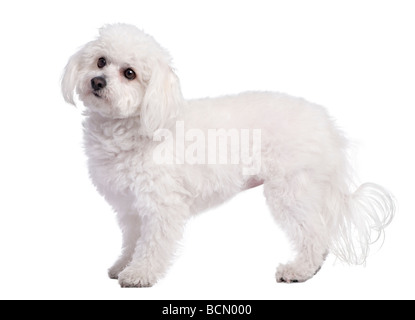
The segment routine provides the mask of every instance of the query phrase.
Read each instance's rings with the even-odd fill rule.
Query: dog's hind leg
[[[312,174],[305,170],[283,178],[267,180],[264,184],[264,190],[268,205],[277,222],[286,231],[289,238],[293,244],[297,254],[293,261],[278,266],[276,274],[276,278],[277,282],[285,282],[289,283],[298,282],[303,282],[311,278],[321,267],[328,252],[328,235],[322,219],[320,215],[322,209],[324,191],[313,178]]]

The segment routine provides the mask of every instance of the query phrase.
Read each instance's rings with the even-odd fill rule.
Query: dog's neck
[[[140,128],[141,127],[140,120],[140,116],[137,116],[125,118],[111,118],[103,116],[96,112],[85,111],[83,115],[85,116],[84,127],[85,130],[90,130],[96,133],[101,133],[109,137],[119,134],[123,134],[125,130],[130,132],[135,131],[134,134],[138,136],[142,135]]]
[[[104,117],[98,113],[94,112],[88,112],[84,114],[85,118],[83,125],[85,138],[85,143],[89,145],[93,145],[98,148],[104,149],[108,152],[113,153],[128,152],[136,148],[140,140],[148,140],[150,137],[143,135],[140,130],[140,118],[139,116],[122,119],[115,119]]]

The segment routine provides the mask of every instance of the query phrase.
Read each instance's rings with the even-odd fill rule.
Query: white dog
[[[97,39],[87,44],[69,60],[62,81],[62,92],[66,101],[75,105],[73,94],[75,90],[86,107],[84,126],[85,144],[91,178],[99,191],[116,211],[123,236],[123,249],[120,257],[109,271],[109,277],[119,280],[121,287],[145,287],[154,285],[167,270],[171,262],[185,225],[190,216],[225,201],[241,191],[263,184],[265,197],[275,219],[287,232],[297,252],[295,260],[277,267],[276,278],[278,282],[301,282],[311,278],[319,269],[329,252],[350,263],[363,263],[368,253],[368,246],[392,219],[395,207],[392,196],[380,186],[370,183],[362,184],[354,193],[346,155],[347,142],[324,108],[301,99],[278,93],[250,92],[211,99],[185,100],[181,93],[178,79],[172,69],[170,56],[153,38],[133,26],[122,24],[104,26]]]

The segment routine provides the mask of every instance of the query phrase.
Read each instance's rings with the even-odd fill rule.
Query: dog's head
[[[178,79],[170,66],[171,59],[168,53],[151,37],[133,26],[124,24],[107,25],[100,30],[99,36],[96,40],[86,44],[82,49],[71,57],[66,67],[62,80],[62,93],[67,102],[74,104],[74,91],[79,94],[79,98],[91,112],[99,113],[102,117],[117,119],[139,116],[144,130],[150,134],[156,130],[165,127],[169,121],[175,118],[179,106],[183,99],[181,93]]]

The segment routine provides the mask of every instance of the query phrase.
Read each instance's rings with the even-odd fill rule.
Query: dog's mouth
[[[102,98],[97,92],[93,92],[93,95],[96,97],[101,99]]]

